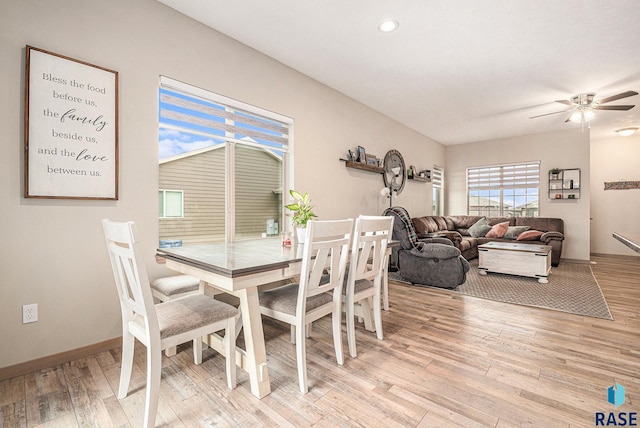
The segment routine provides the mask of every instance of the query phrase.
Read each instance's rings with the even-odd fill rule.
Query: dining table
[[[245,349],[236,347],[236,364],[248,372],[252,394],[259,398],[263,398],[271,392],[261,315],[258,297],[258,287],[291,278],[299,274],[301,270],[302,246],[294,241],[286,247],[279,238],[265,238],[227,243],[210,243],[157,249],[157,256],[164,260],[167,268],[198,278],[201,282],[201,292],[205,292],[204,287],[210,287],[237,297],[239,301],[239,310],[241,318]],[[219,352],[225,353],[220,338],[213,334],[208,338],[207,343]]]
[[[301,271],[304,244],[300,244],[295,240],[291,240],[290,245],[283,245],[282,239],[273,237],[225,243],[214,243],[187,245],[177,247],[159,248],[156,255],[170,269],[200,279],[200,292],[205,293],[208,288],[235,296],[239,299],[239,310],[245,348],[236,347],[236,364],[248,373],[252,394],[259,398],[263,398],[271,392],[261,315],[258,297],[259,287],[278,283],[298,276]],[[207,344],[224,355],[224,348],[221,337],[216,334],[211,334],[206,338]],[[388,286],[387,269],[385,269],[382,284],[384,308],[388,310]],[[383,265],[386,265],[391,249],[398,242],[390,241]]]

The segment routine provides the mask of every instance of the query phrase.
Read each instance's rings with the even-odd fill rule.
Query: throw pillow
[[[509,226],[509,222],[502,222],[504,223],[499,223],[493,226],[490,231],[489,230],[485,236],[488,238],[502,238],[506,232]]]
[[[520,234],[516,239],[516,240],[521,241],[534,241],[539,239],[540,237],[544,232],[536,230],[529,230]]]
[[[476,238],[479,237],[483,237],[490,231],[492,227],[488,224],[486,218],[482,218],[473,225],[469,227],[468,232],[471,236]]]
[[[530,229],[530,226],[509,226],[503,238],[508,239],[515,239],[522,233]]]

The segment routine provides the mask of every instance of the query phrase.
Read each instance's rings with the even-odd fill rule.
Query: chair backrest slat
[[[121,306],[124,323],[133,319],[136,314],[142,317],[144,321],[144,325],[148,332],[159,331],[158,323],[153,304],[153,299],[145,266],[141,261],[139,245],[137,238],[137,233],[134,222],[116,222],[104,219],[102,223]]]
[[[303,304],[308,297],[331,291],[341,293],[353,227],[353,219],[326,221],[310,221],[307,225],[307,234],[303,252],[302,270],[300,277],[300,290],[298,296],[298,312],[307,306]],[[324,274],[326,268],[329,272],[328,276]]]
[[[356,221],[351,251],[350,265],[347,283],[347,293],[352,293],[355,286],[355,282],[362,279],[375,280],[379,281],[383,268],[382,263],[387,247],[392,235],[393,225],[393,216],[360,216]]]

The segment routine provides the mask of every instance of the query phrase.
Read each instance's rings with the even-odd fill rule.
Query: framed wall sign
[[[25,176],[24,193],[26,198],[94,199],[118,200],[118,72],[26,45],[26,61],[24,135]]]

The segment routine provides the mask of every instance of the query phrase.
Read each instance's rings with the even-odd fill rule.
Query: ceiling
[[[464,143],[582,127],[579,123],[565,123],[566,113],[529,119],[533,116],[564,110],[568,106],[553,102],[584,92],[596,92],[596,100],[630,90],[640,91],[640,2],[636,0],[485,0],[313,0],[226,0],[158,0],[163,3],[285,64],[445,145]],[[608,104],[639,104],[629,111],[600,111],[591,123],[591,138],[614,136],[615,129],[640,125],[640,95]],[[387,34],[377,31],[378,22],[391,17],[399,22],[399,30]]]

